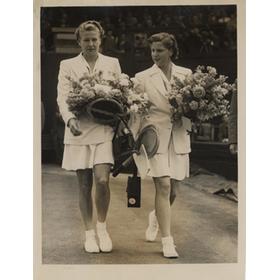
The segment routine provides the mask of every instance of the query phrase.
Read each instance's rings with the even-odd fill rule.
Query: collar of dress
[[[102,56],[102,54],[98,53],[98,56],[94,67],[92,71],[88,63],[82,54],[82,52],[81,52],[78,57],[79,57],[82,64],[88,69],[89,73],[92,73],[96,71],[97,68],[98,70],[98,67],[97,67],[100,61],[100,59]]]

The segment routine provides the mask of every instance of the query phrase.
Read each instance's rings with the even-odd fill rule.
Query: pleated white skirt
[[[169,144],[168,150],[166,153],[156,154],[150,160],[150,171],[148,172],[148,176],[155,177],[159,177],[168,176],[172,179],[175,179],[180,181],[189,176],[190,163],[189,162],[189,154],[176,154],[173,141],[171,136],[171,140]]]
[[[74,170],[82,169],[93,168],[94,165],[107,163],[108,164],[114,164],[113,154],[112,147],[112,141],[108,141],[106,142],[94,145],[77,145],[65,144],[62,164],[62,168],[69,170]]]

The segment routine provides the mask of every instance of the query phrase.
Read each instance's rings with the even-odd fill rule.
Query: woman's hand
[[[178,126],[181,126],[182,124],[182,118],[183,114],[182,114],[183,112],[181,107],[179,107],[175,109],[172,113],[172,122]]]
[[[231,154],[236,155],[238,151],[238,147],[237,144],[230,144],[229,148],[231,153]]]
[[[71,118],[68,122],[68,127],[69,127],[71,132],[74,136],[78,136],[82,134],[82,133],[79,128],[79,124],[77,119],[75,118]]]
[[[181,120],[182,116],[181,112],[176,111],[173,115],[173,120],[176,122],[180,120]]]

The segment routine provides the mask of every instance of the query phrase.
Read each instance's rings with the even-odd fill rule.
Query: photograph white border
[[[34,118],[34,271],[35,279],[43,280],[48,279],[68,279],[66,280],[79,279],[146,279],[160,280],[169,279],[180,279],[205,280],[231,280],[244,279],[245,267],[245,193],[245,110],[246,105],[245,100],[245,50],[245,2],[241,0],[231,1],[173,1],[171,5],[210,5],[233,4],[237,4],[238,40],[238,92],[241,92],[238,97],[238,142],[239,146],[238,163],[238,187],[239,191],[238,214],[238,262],[233,264],[190,264],[146,265],[46,265],[41,263],[42,259],[41,243],[42,239],[41,224],[41,170],[41,144],[40,137],[41,131],[40,114],[40,38],[39,34],[40,23],[40,7],[45,6],[75,6],[98,5],[102,6],[125,5],[170,5],[170,1],[116,1],[110,0],[104,1],[76,0],[71,1],[67,0],[59,1],[50,0],[48,1],[35,1],[34,6]]]

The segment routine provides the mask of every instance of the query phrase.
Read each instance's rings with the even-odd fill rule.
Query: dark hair
[[[173,52],[171,59],[177,59],[179,54],[179,51],[177,42],[174,36],[174,35],[168,33],[162,32],[160,33],[154,34],[149,37],[148,41],[150,45],[155,42],[160,42],[168,49],[172,50]]]
[[[102,39],[104,35],[104,31],[102,27],[99,22],[93,20],[89,20],[91,21],[88,21],[81,23],[77,29],[76,29],[75,33],[77,41],[81,40],[80,39],[80,33],[84,31],[87,31],[98,30],[100,34],[100,38]]]

